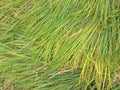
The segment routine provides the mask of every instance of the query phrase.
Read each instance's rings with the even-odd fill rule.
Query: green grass
[[[119,90],[120,88],[120,26],[120,0],[0,0],[0,90]]]

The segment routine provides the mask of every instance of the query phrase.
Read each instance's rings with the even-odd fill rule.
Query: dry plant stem
[[[51,75],[49,78],[50,79],[58,75],[62,75],[62,74],[72,71],[70,70],[62,70],[64,71],[60,71]]]

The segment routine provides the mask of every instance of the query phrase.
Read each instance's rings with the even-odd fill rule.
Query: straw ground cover
[[[120,1],[118,0],[0,0],[0,89],[3,90],[111,90],[119,90],[120,88],[120,41]]]

